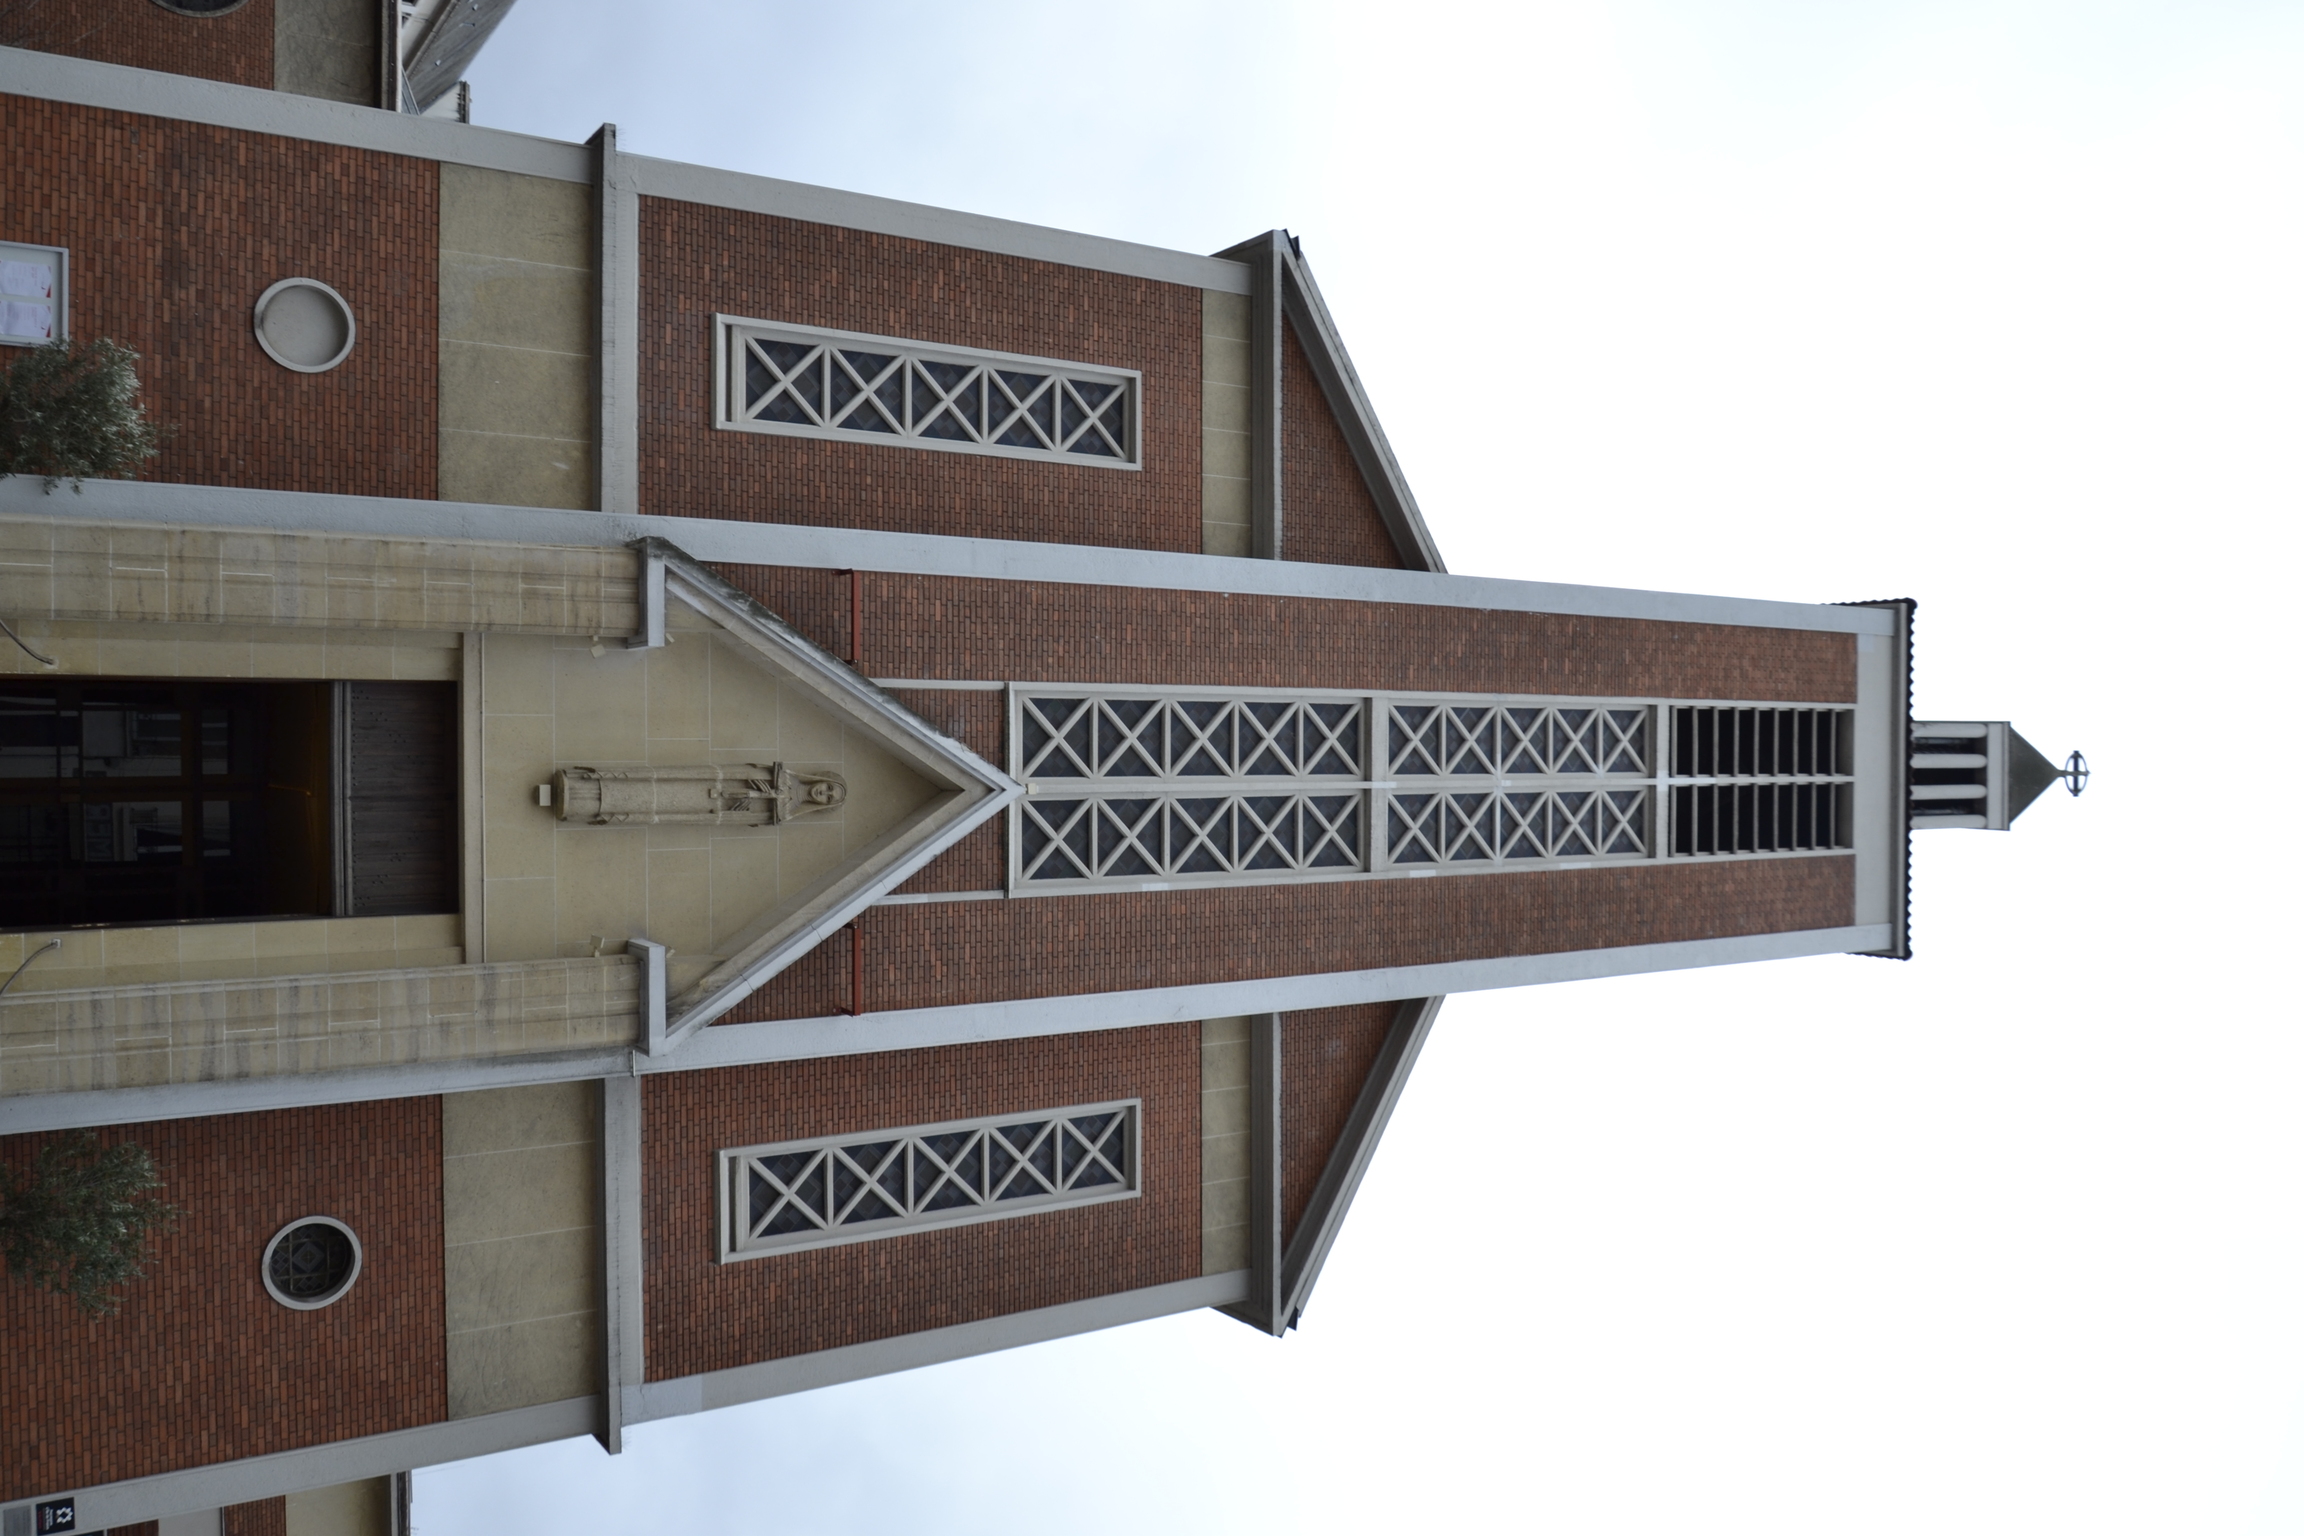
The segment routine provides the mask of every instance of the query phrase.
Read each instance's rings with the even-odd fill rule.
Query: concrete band
[[[702,561],[1352,601],[1878,635],[1894,635],[1898,616],[1887,609],[1683,594],[1178,553],[707,519],[558,510],[483,504],[114,481],[87,481],[82,494],[44,494],[37,476],[0,477],[0,518],[91,521],[601,547],[659,536]]]

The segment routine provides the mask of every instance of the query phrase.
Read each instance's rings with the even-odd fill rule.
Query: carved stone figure
[[[848,787],[839,774],[806,772],[776,764],[680,765],[606,771],[577,765],[555,771],[552,798],[560,820],[596,825],[640,825],[663,824],[761,826],[780,824],[806,814],[834,809],[844,804]]]

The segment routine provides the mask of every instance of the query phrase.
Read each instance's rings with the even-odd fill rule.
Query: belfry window
[[[821,1247],[1135,1197],[1139,1193],[1140,1101],[1131,1100],[725,1150],[720,1153],[722,1261]]]
[[[1830,850],[1851,847],[1853,791],[1852,711],[1830,709],[1687,707],[1671,711],[1673,744],[1670,797],[1673,854],[1710,855]]]
[[[0,685],[0,926],[32,929],[292,916],[393,915],[454,910],[452,686],[442,684],[11,679]]]
[[[725,429],[885,444],[1131,469],[1140,467],[1141,374],[1130,370],[722,316],[718,324],[717,423]]]
[[[1673,857],[1832,851],[1849,846],[1846,709],[1677,707],[1658,701],[1036,688],[1014,690],[1014,769],[1028,790],[1014,817],[1010,887],[1018,893],[1404,874],[1462,873]]]

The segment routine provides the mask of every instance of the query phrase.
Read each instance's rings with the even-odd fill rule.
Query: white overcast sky
[[[1684,0],[1572,5],[885,3],[525,0],[475,72],[480,122],[577,140],[615,120],[627,149],[1207,252],[1277,224],[1298,233],[1453,570],[1813,601],[1916,596],[1920,713],[2009,718],[2052,757],[2081,746],[2100,774],[2085,800],[2044,799],[2012,834],[1936,833],[1918,840],[1913,963],[1837,958],[1456,998],[1451,1001],[1299,1333],[1276,1344],[1212,1313],[635,1430],[616,1461],[584,1441],[422,1473],[416,1515],[425,1534],[705,1529],[804,1533],[1501,1531],[2264,1535],[2304,1531],[2304,1052],[2288,950],[2296,816],[2275,813],[2267,846],[2250,808],[2298,769],[2292,611],[2304,366],[2304,12],[2292,4]]]

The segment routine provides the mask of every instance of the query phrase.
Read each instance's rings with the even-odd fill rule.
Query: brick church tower
[[[149,412],[174,432],[137,481],[0,480],[0,968],[0,1161],[19,1166],[78,1129],[149,1150],[182,1217],[109,1317],[14,1280],[0,1287],[0,1531],[383,1532],[404,1524],[410,1468],[687,1413],[1201,1307],[1278,1335],[1295,1323],[1446,993],[1836,952],[1907,955],[1906,848],[1914,824],[2004,827],[2057,773],[2002,723],[1912,723],[1910,603],[1812,605],[1448,576],[1296,242],[1277,231],[1201,256],[653,159],[473,127],[459,74],[509,0],[27,0],[4,23],[0,366],[58,338],[133,347]]]

